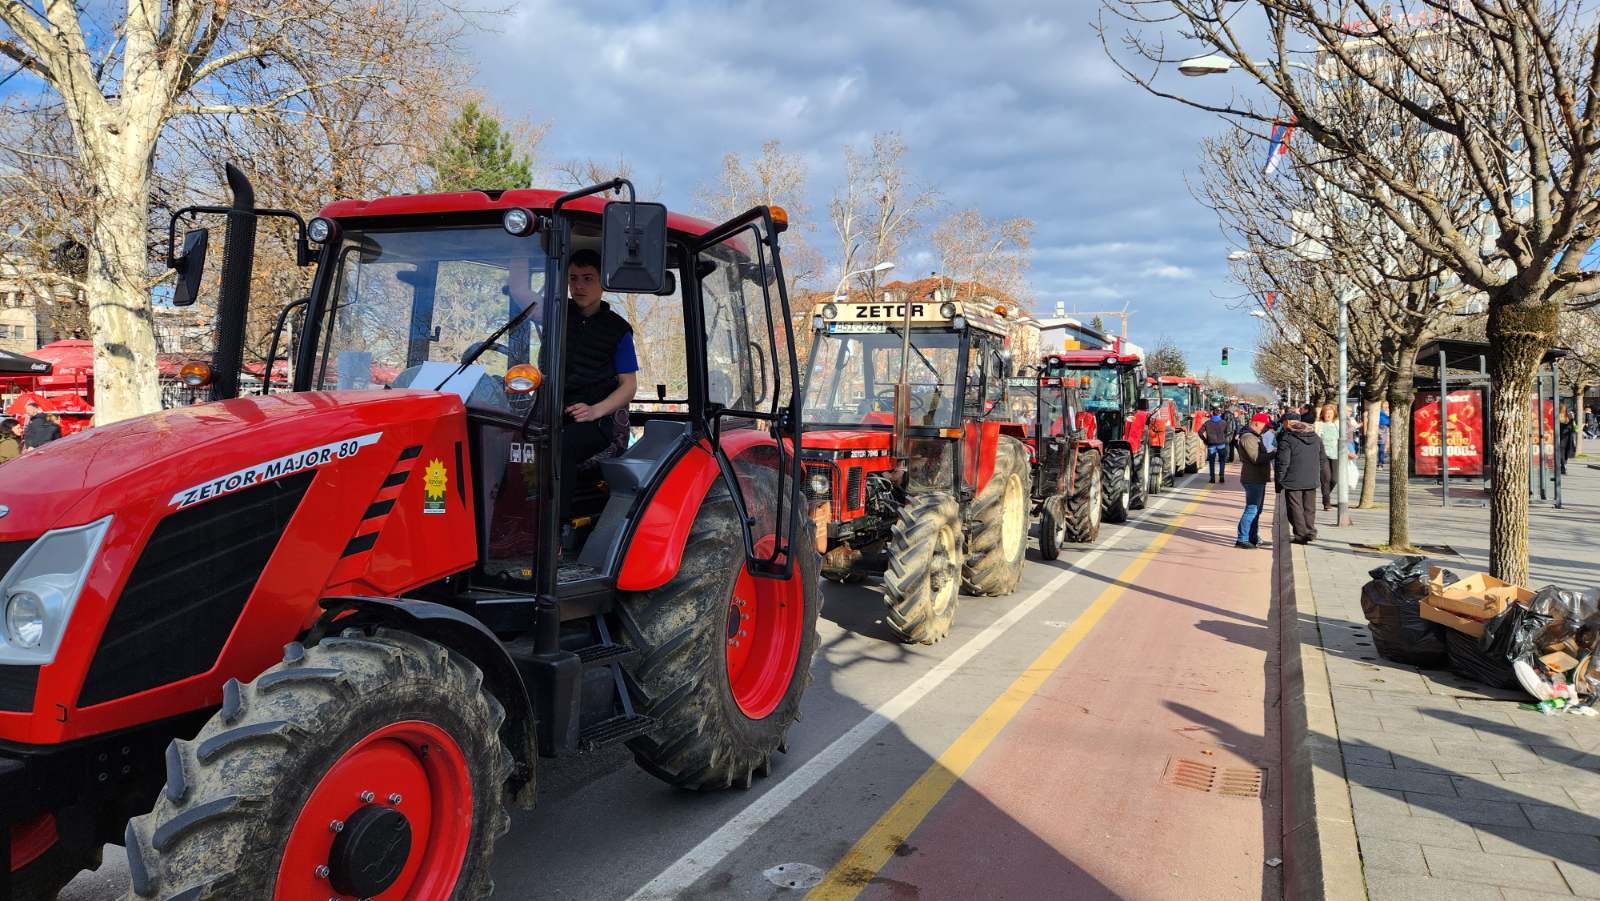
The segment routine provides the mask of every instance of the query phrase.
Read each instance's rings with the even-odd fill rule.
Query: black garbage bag
[[[1362,588],[1361,601],[1375,648],[1382,657],[1397,662],[1426,667],[1443,665],[1447,657],[1444,626],[1421,618],[1418,603],[1428,594],[1429,564],[1421,556],[1409,556],[1369,571],[1370,581]],[[1458,581],[1454,574],[1446,570],[1442,575],[1445,585]]]
[[[1496,688],[1511,688],[1519,685],[1510,663],[1496,652],[1484,650],[1480,639],[1454,630],[1448,630],[1446,639],[1450,669],[1460,676]],[[1525,609],[1516,604],[1509,609]],[[1485,638],[1490,634],[1486,625]]]
[[[1486,623],[1483,635],[1478,643],[1479,649],[1487,659],[1509,665],[1519,659],[1532,659],[1538,656],[1539,638],[1555,621],[1554,615],[1514,603]],[[1546,610],[1552,609],[1548,604],[1540,605]]]

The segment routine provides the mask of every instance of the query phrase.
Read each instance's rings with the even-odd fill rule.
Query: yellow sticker
[[[425,469],[423,482],[425,496],[423,510],[424,514],[442,514],[446,512],[445,499],[448,482],[448,472],[440,459],[432,459]]]

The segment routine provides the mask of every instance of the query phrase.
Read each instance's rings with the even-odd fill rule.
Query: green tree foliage
[[[532,181],[531,160],[524,154],[519,153],[513,136],[492,112],[481,107],[477,101],[469,100],[462,106],[430,163],[434,176],[430,186],[433,191],[444,192],[477,189],[512,189],[529,187]]]
[[[1148,372],[1165,376],[1187,376],[1189,372],[1186,359],[1182,351],[1170,338],[1163,336],[1148,354],[1145,363]]]
[[[1098,332],[1105,333],[1105,326],[1102,320],[1098,315],[1091,318],[1088,326]]]

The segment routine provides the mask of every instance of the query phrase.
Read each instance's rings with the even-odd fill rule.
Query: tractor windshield
[[[1080,375],[1086,375],[1090,377],[1088,386],[1082,391],[1085,409],[1095,411],[1121,409],[1122,403],[1120,391],[1121,372],[1117,369],[1106,365],[1090,370],[1079,370]]]
[[[1173,402],[1179,414],[1184,415],[1191,413],[1192,409],[1190,402],[1191,398],[1188,386],[1181,385],[1177,386],[1171,385],[1165,385],[1160,388],[1162,398]]]
[[[899,328],[884,325],[881,331],[832,333],[819,331],[814,342],[805,400],[807,422],[832,425],[893,424],[894,388],[899,378],[903,339]],[[961,337],[956,331],[913,330],[907,380],[910,390],[911,425],[949,428],[959,424],[961,389],[957,377]]]
[[[329,322],[314,385],[320,389],[357,389],[391,385],[402,372],[427,362],[458,363],[480,342],[544,295],[545,258],[538,241],[513,236],[498,225],[491,227],[431,228],[424,230],[353,230],[343,235],[334,265]],[[510,365],[537,360],[540,323],[535,313],[475,360],[492,376],[501,376]]]

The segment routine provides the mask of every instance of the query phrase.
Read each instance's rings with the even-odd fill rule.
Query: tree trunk
[[[1390,479],[1389,486],[1389,548],[1396,551],[1410,548],[1408,497],[1412,411],[1415,390],[1414,375],[1416,347],[1401,346],[1396,363],[1396,371],[1388,388],[1388,398],[1390,405],[1390,429],[1388,446]]]
[[[1527,308],[1505,303],[1491,303],[1488,320],[1489,366],[1491,381],[1491,403],[1490,444],[1493,457],[1490,496],[1490,574],[1517,586],[1528,584],[1529,449],[1534,373],[1545,351],[1550,347],[1558,325],[1559,307],[1554,305]]]
[[[1361,453],[1363,466],[1359,500],[1355,506],[1360,509],[1370,509],[1375,507],[1379,415],[1382,396],[1381,390],[1369,392],[1364,388],[1362,402],[1362,436]]]
[[[146,243],[151,155],[140,150],[140,142],[130,129],[117,137],[107,136],[100,152],[85,153],[84,160],[96,177],[98,200],[95,221],[88,237],[89,255],[87,278],[88,312],[94,346],[94,364],[96,423],[102,425],[156,411],[161,406],[157,375],[157,349],[154,337],[149,290],[149,255]]]

